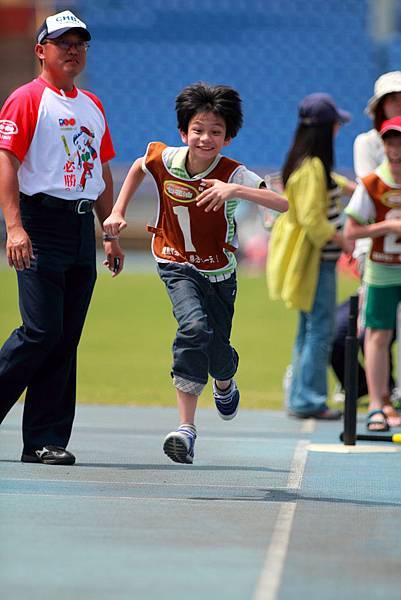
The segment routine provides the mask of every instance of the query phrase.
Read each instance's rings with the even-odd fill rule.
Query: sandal
[[[400,415],[391,403],[385,404],[383,407],[383,411],[389,426],[392,427],[401,427],[401,417]]]
[[[375,409],[368,412],[367,417],[366,425],[368,430],[374,432],[387,432],[390,428],[386,416],[383,411],[384,410],[379,409]]]

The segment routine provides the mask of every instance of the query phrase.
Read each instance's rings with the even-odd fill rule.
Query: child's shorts
[[[373,329],[381,329],[392,330],[396,328],[397,303],[401,302],[401,286],[386,286],[388,287],[375,286],[367,284],[364,291],[365,296],[364,301],[364,326]]]

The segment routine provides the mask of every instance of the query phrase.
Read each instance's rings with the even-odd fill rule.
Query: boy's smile
[[[193,176],[206,170],[212,163],[223,147],[227,146],[230,142],[232,138],[226,138],[226,125],[224,119],[220,116],[210,111],[196,114],[189,123],[188,132],[180,131],[182,140],[189,148],[186,167],[189,175]]]

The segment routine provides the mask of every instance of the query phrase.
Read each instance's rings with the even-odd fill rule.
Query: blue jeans
[[[215,379],[228,380],[235,374],[238,364],[238,354],[230,344],[230,337],[237,286],[235,273],[227,280],[220,282],[211,282],[194,268],[189,265],[172,262],[168,263],[158,263],[158,272],[165,285],[173,306],[173,312],[178,324],[176,336],[173,345],[173,360],[172,375],[200,384],[207,384],[208,373]]]
[[[318,283],[314,302],[311,313],[300,312],[298,330],[293,352],[292,362],[293,374],[289,396],[289,407],[290,411],[300,416],[305,416],[317,414],[327,408],[327,374],[335,328],[336,292],[336,261],[321,261]]]

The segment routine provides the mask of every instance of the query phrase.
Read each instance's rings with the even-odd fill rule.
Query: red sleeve
[[[101,141],[100,152],[100,159],[102,163],[107,162],[116,156],[111,137],[103,105],[97,96],[90,92],[86,90],[80,90],[85,94],[93,101],[102,113],[104,118],[105,124],[105,132],[103,136]]]
[[[0,112],[0,148],[11,152],[22,162],[30,146],[36,126],[38,115],[38,111],[43,91],[43,87],[32,82],[21,87],[14,91],[4,104]]]

